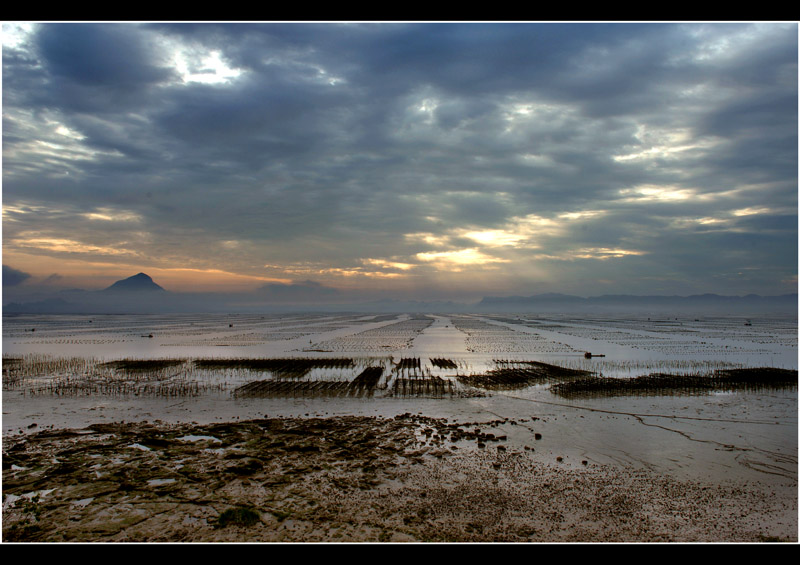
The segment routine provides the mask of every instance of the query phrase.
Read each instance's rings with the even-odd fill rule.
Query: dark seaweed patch
[[[245,369],[253,371],[269,371],[279,376],[303,377],[314,368],[349,368],[355,365],[351,358],[315,359],[305,358],[291,359],[272,359],[266,358],[258,359],[244,358],[242,359],[201,359],[195,361],[195,368],[211,370],[234,369]]]
[[[384,368],[380,366],[375,366],[364,369],[350,384],[350,389],[356,393],[372,393],[377,386],[380,379],[383,374]]]
[[[559,383],[550,387],[552,392],[566,398],[616,396],[631,396],[684,395],[734,391],[757,391],[796,388],[798,383],[798,371],[773,368],[742,368],[738,369],[719,370],[707,375],[680,375],[657,373],[630,378],[591,377],[583,379]]]
[[[420,358],[402,358],[396,367],[401,370],[406,369],[404,370],[413,369],[420,369],[421,367]]]
[[[254,525],[260,521],[260,514],[254,509],[247,507],[239,507],[225,510],[219,517],[216,524],[216,527],[220,528],[232,525],[248,527]]]
[[[319,380],[311,381],[302,381],[282,379],[255,381],[244,385],[236,389],[232,395],[241,398],[258,398],[290,396],[371,396],[374,392],[383,373],[384,369],[380,366],[375,366],[364,369],[352,382]]]
[[[408,397],[436,397],[453,396],[455,392],[452,381],[448,379],[443,379],[437,376],[411,376],[394,378],[392,392],[393,396]]]
[[[433,366],[443,369],[457,369],[457,364],[453,361],[449,359],[439,358],[431,358],[430,360]]]
[[[233,393],[234,397],[245,398],[290,397],[297,396],[348,396],[351,392],[350,383],[339,381],[305,381],[283,380],[267,380],[248,383],[236,389]]]
[[[99,364],[100,367],[110,368],[130,372],[145,372],[158,371],[181,365],[185,362],[181,359],[123,359]]]
[[[504,366],[480,374],[458,377],[459,381],[464,385],[491,390],[504,390],[524,388],[538,384],[543,384],[568,380],[588,378],[592,372],[565,368],[538,362],[513,362],[524,367]],[[497,361],[497,365],[509,365],[511,362]]]

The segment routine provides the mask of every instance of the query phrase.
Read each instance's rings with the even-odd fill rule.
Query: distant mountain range
[[[3,306],[3,313],[93,314],[98,313],[137,313],[171,311],[177,311],[170,303],[169,297],[174,295],[157,284],[146,273],[139,273],[133,276],[117,281],[108,287],[98,291],[88,291],[80,289],[62,290],[58,296],[34,302],[18,303],[9,303]]]
[[[56,296],[47,296],[37,302],[9,303],[3,307],[3,313],[59,313],[82,314],[109,313],[158,313],[227,311],[235,312],[320,311],[356,312],[485,313],[540,312],[544,313],[639,312],[667,313],[671,312],[743,315],[774,314],[798,315],[798,295],[763,296],[752,294],[744,296],[728,296],[713,294],[674,296],[605,295],[587,298],[557,293],[536,294],[531,296],[485,297],[476,304],[458,303],[447,301],[424,302],[420,301],[385,300],[346,304],[306,304],[282,300],[260,301],[257,293],[236,295],[177,293],[167,291],[145,273],[139,273],[98,291],[73,290],[62,291]]]
[[[698,310],[718,312],[747,310],[753,312],[783,312],[787,314],[797,313],[798,297],[797,293],[774,296],[763,296],[752,294],[741,296],[729,296],[714,294],[707,294],[684,296],[673,296],[653,295],[649,296],[627,295],[604,295],[585,298],[577,296],[555,293],[548,293],[524,297],[520,296],[504,297],[485,297],[476,305],[480,311],[542,311],[611,310],[615,309],[624,310]]]

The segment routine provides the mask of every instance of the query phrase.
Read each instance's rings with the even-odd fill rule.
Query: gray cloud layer
[[[291,289],[314,294],[308,279],[332,288],[385,289],[408,296],[442,298],[543,292],[668,294],[702,292],[779,294],[797,289],[797,25],[789,24],[40,24],[4,47],[4,253],[134,265],[209,269],[295,282]]]

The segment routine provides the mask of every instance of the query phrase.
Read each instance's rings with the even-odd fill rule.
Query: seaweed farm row
[[[546,339],[540,335],[516,331],[507,327],[494,324],[482,320],[461,316],[453,316],[451,320],[455,328],[466,334],[466,349],[471,352],[490,353],[498,352],[539,353],[576,353],[575,349],[563,343]]]
[[[226,369],[246,369],[252,371],[268,371],[277,376],[296,378],[301,378],[305,376],[313,369],[348,369],[355,366],[353,359],[347,358],[324,359],[326,358],[312,359],[246,359],[208,359],[198,360],[193,363],[197,368],[209,370]]]
[[[564,338],[574,337],[595,342],[601,347],[606,344],[620,346],[633,350],[648,351],[671,357],[682,357],[705,358],[722,355],[753,355],[768,356],[779,348],[797,348],[796,320],[788,321],[769,319],[752,321],[741,318],[684,318],[678,319],[624,318],[583,316],[576,318],[567,316],[521,317],[487,316],[486,318],[502,323],[529,328],[533,331],[545,330],[556,333]]]
[[[623,396],[690,395],[699,393],[746,391],[753,392],[782,389],[796,389],[798,384],[798,372],[793,370],[770,368],[744,368],[717,371],[709,375],[696,375],[652,374],[629,378],[610,378],[593,376],[558,383],[553,385],[550,390],[556,395],[566,398],[581,398]]]
[[[530,361],[531,362],[515,362],[523,367],[508,366],[508,363],[497,363],[499,367],[480,374],[458,377],[459,381],[466,385],[489,390],[509,390],[525,388],[536,385],[559,383],[566,380],[584,379],[594,375],[588,371],[571,369],[543,363]]]
[[[305,381],[282,379],[269,379],[250,382],[233,391],[233,396],[239,398],[264,398],[290,396],[352,397],[357,398],[373,397],[378,393],[385,397],[417,397],[438,398],[458,396],[475,396],[481,393],[466,391],[454,380],[429,375],[409,376],[388,376],[384,381],[384,367],[375,366],[364,369],[353,381],[327,381],[323,380]]]
[[[312,351],[329,352],[356,351],[370,353],[402,350],[410,348],[412,341],[433,323],[433,318],[422,315],[413,317],[376,328],[367,330],[350,335],[342,336],[312,344],[307,350]]]
[[[221,356],[245,358],[258,357],[333,356],[345,358],[375,356],[426,356],[418,370],[449,377],[492,369],[485,361],[498,356],[519,357],[599,372],[614,377],[630,377],[657,372],[672,372],[676,363],[727,363],[734,366],[766,366],[797,369],[797,317],[752,318],[683,316],[679,318],[622,317],[594,314],[579,315],[405,314],[317,314],[290,315],[256,314],[104,316],[42,315],[3,316],[3,352],[14,355],[41,354],[66,357],[96,357],[111,360],[135,356],[153,358],[201,358]],[[629,367],[628,363],[662,363],[664,367]],[[588,352],[590,363],[578,364]]]
[[[365,368],[353,381],[325,381],[321,380],[309,381],[300,381],[289,379],[274,379],[254,381],[246,384],[233,391],[233,396],[241,398],[268,397],[288,395],[329,396],[352,396],[357,397],[370,396],[374,391],[384,371],[383,366],[373,366]]]
[[[79,396],[148,396],[171,397],[229,394],[235,398],[298,397],[412,397],[445,398],[472,397],[543,386],[562,398],[583,398],[604,396],[697,394],[738,390],[797,389],[797,370],[766,368],[726,368],[688,374],[654,373],[632,377],[606,377],[590,370],[532,361],[493,360],[494,369],[460,372],[465,363],[445,358],[429,358],[430,365],[424,365],[420,357],[392,358],[337,358],[123,359],[112,361],[72,358],[57,359],[41,355],[3,358],[3,390],[20,390],[26,395]],[[447,371],[456,370],[456,374],[434,374],[431,367]]]

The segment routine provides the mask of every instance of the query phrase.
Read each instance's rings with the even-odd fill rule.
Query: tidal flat
[[[740,542],[797,541],[797,317],[551,315],[317,314],[275,315],[3,316],[3,541],[267,541],[382,542],[447,541],[581,542],[602,541]]]

